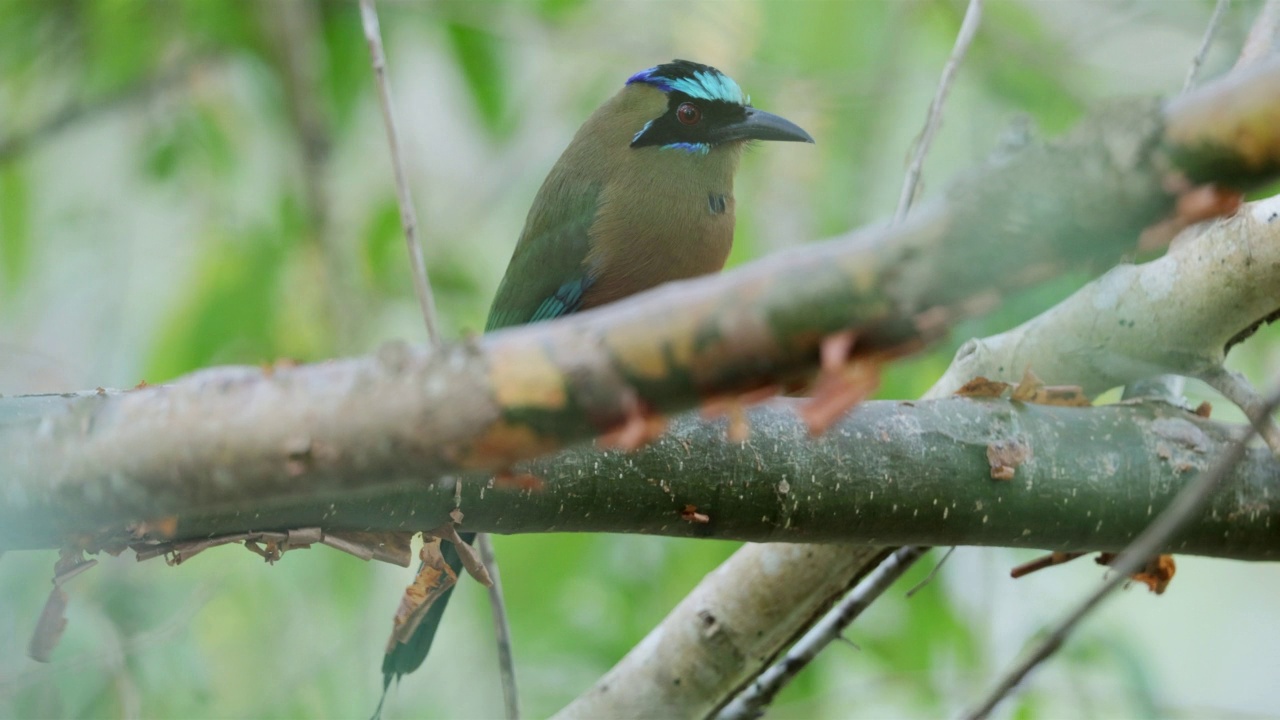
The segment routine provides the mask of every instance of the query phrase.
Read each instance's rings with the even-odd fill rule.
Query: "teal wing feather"
[[[590,248],[589,230],[595,218],[600,190],[599,183],[585,183],[575,190],[556,183],[553,175],[538,196],[490,310],[486,331],[556,318],[576,311],[581,305],[583,295],[593,282],[589,269],[583,265]],[[545,198],[549,191],[558,191],[557,197]]]
[[[581,307],[583,296],[593,280],[584,264],[589,248],[589,231],[598,206],[599,184],[585,184],[576,193],[558,182],[554,172],[539,193],[490,311],[485,331],[547,320],[575,312]],[[374,717],[379,717],[388,690],[393,681],[417,669],[425,660],[452,592],[451,587],[433,603],[409,641],[398,644],[385,655],[382,668],[384,679],[383,694]],[[443,543],[442,557],[460,578],[463,571],[461,559],[452,543]],[[475,533],[460,533],[461,539],[469,544],[474,541]],[[543,198],[545,194],[558,192],[558,197]]]

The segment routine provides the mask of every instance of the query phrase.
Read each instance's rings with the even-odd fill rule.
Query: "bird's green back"
[[[562,177],[564,173],[553,171],[544,184],[530,212],[506,273],[494,299],[485,327],[486,331],[550,319],[573,312],[580,305],[582,295],[591,281],[583,265],[589,250],[589,229],[595,218],[600,190],[599,182]]]

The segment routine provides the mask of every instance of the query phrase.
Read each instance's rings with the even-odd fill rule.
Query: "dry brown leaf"
[[[1161,594],[1166,590],[1176,571],[1176,564],[1172,555],[1165,554],[1150,559],[1141,570],[1130,576],[1131,580],[1145,584],[1154,594]],[[1089,553],[1083,552],[1054,552],[1018,566],[1011,570],[1011,577],[1018,578],[1039,570],[1073,560]],[[1099,554],[1095,560],[1099,565],[1111,566],[1117,556],[1117,553],[1104,552]]]
[[[492,580],[477,551],[469,544],[461,540],[456,530],[455,521],[441,526],[425,533],[423,537],[433,537],[452,542],[464,567],[474,579],[487,587],[492,587]]]
[[[1012,400],[1024,402],[1032,402],[1038,391],[1045,386],[1043,382],[1029,367],[1024,372],[1023,377],[1013,390],[1011,397]]]
[[[74,546],[60,548],[59,558],[54,567],[53,587],[50,592],[28,645],[28,656],[39,662],[49,662],[52,653],[61,639],[67,624],[65,614],[68,598],[62,587],[65,582],[97,564],[96,560],[86,559],[81,548]]]
[[[1151,592],[1158,595],[1164,593],[1176,572],[1176,564],[1173,556],[1169,554],[1162,554],[1148,560],[1142,569],[1130,576],[1131,580],[1146,585]],[[1118,555],[1115,553],[1101,553],[1096,560],[1097,564],[1110,566]]]
[[[323,539],[318,541],[366,560],[372,559],[409,568],[411,562],[411,543],[414,532],[376,532],[342,531],[324,533]],[[303,543],[295,541],[291,531],[290,548],[305,547]]]
[[[1092,404],[1079,385],[1062,385],[1048,386],[1028,368],[1019,384],[1015,387],[1011,396],[1012,400],[1026,403],[1044,405],[1074,407],[1088,407]]]
[[[393,620],[393,630],[387,644],[386,653],[393,652],[397,644],[407,642],[413,635],[430,606],[457,582],[457,576],[444,560],[441,551],[441,541],[437,538],[427,538],[419,554],[422,564],[412,584],[406,588]]]
[[[1028,401],[1036,404],[1069,407],[1088,407],[1093,404],[1084,393],[1082,387],[1077,385],[1060,385],[1056,386],[1043,386],[1032,401]]]
[[[960,389],[955,392],[955,396],[979,398],[1000,398],[1012,387],[1009,383],[991,380],[979,375],[963,385]]]
[[[49,594],[28,646],[28,656],[39,662],[49,662],[53,651],[56,647],[67,625],[65,614],[67,603],[67,596],[56,583]]]
[[[249,550],[260,556],[269,564],[273,564],[282,557],[283,552],[274,539],[265,540],[265,547],[258,546],[258,540],[249,539],[244,541],[244,546]]]

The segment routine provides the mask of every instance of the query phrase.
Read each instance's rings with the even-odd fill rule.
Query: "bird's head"
[[[795,124],[781,117],[754,108],[737,83],[714,67],[685,60],[676,60],[635,73],[628,79],[623,92],[645,93],[653,98],[648,102],[650,118],[636,129],[630,143],[631,149],[652,148],[680,151],[696,155],[706,155],[721,147],[740,148],[746,141],[763,140],[814,142],[811,136]],[[662,94],[654,96],[653,89]]]

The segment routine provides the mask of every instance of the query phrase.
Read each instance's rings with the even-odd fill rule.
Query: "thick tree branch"
[[[633,453],[581,447],[517,467],[518,485],[474,473],[431,483],[412,478],[358,492],[297,484],[289,494],[254,499],[251,505],[212,503],[197,489],[176,512],[176,536],[184,538],[285,527],[324,527],[328,530],[395,531],[429,528],[441,524],[455,505],[455,483],[461,481],[461,507],[467,529],[508,533],[553,532],[623,532],[775,542],[850,541],[869,544],[991,545],[1069,550],[1119,550],[1231,437],[1231,428],[1159,402],[1078,409],[1031,405],[1008,401],[956,398],[918,403],[865,402],[822,438],[811,439],[789,400],[771,401],[749,411],[752,436],[745,443],[726,440],[724,422],[682,416],[658,442]],[[1280,557],[1272,522],[1280,524],[1280,462],[1261,449],[1249,456],[1173,551],[1248,559]],[[50,546],[57,537],[16,533],[17,522],[41,528],[67,511],[62,506],[31,510],[31,518],[0,517],[0,549]],[[1011,481],[993,481],[990,447],[1018,447],[1021,460]],[[99,523],[120,528],[128,518],[108,510],[98,515]]]
[[[496,470],[618,427],[641,408],[673,413],[710,398],[811,373],[822,336],[851,328],[859,333],[858,351],[905,351],[940,333],[954,317],[989,306],[1004,291],[1069,267],[1113,263],[1144,227],[1171,211],[1175,198],[1165,188],[1178,171],[1196,181],[1225,178],[1247,186],[1280,172],[1280,62],[1271,62],[1184,96],[1163,111],[1151,102],[1109,109],[1058,142],[1028,149],[1000,165],[985,168],[898,227],[862,231],[840,241],[799,249],[714,278],[674,284],[600,310],[427,351],[391,345],[375,356],[300,367],[213,369],[169,385],[124,392],[0,400],[0,455],[6,462],[0,481],[0,530],[41,546],[101,526],[105,517],[145,520],[181,512],[194,491],[208,504],[242,508],[305,492],[360,491],[409,479],[429,480],[467,469]],[[33,522],[57,509],[55,523]]]
[[[1050,310],[1016,328],[991,337],[970,340],[960,348],[952,365],[931,391],[932,398],[949,395],[974,377],[983,376],[994,380],[1017,381],[1028,367],[1048,384],[1079,384],[1090,397],[1115,387],[1163,373],[1196,377],[1220,369],[1228,349],[1242,333],[1280,310],[1280,220],[1280,197],[1249,204],[1233,217],[1188,232],[1163,257],[1141,265],[1119,265]]]

